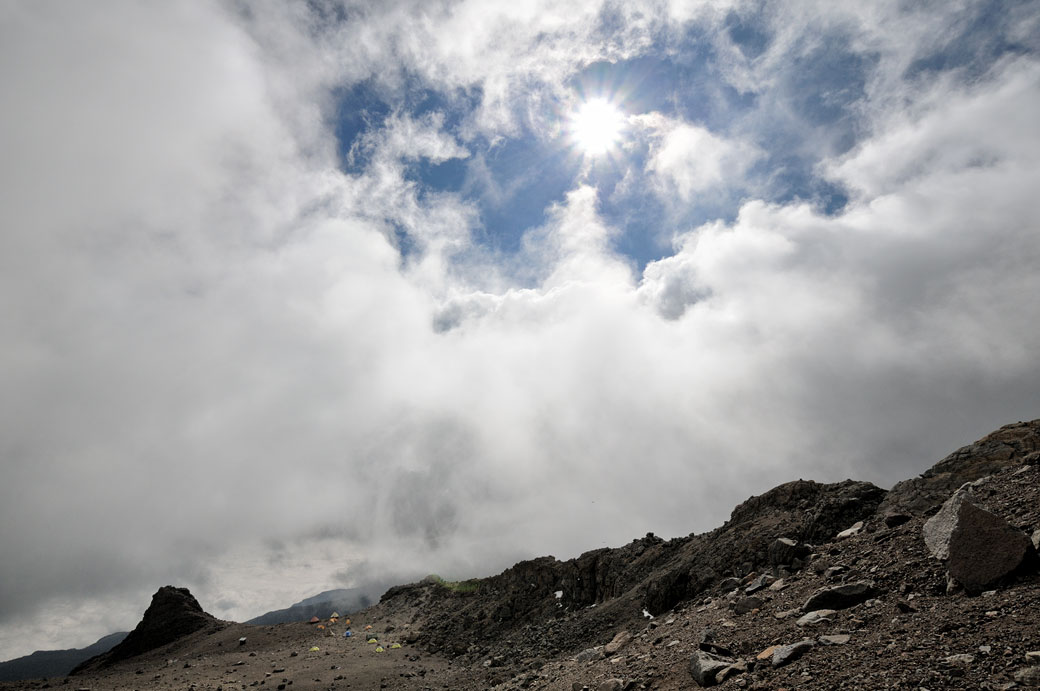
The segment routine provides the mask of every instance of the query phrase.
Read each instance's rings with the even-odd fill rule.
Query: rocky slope
[[[95,661],[74,678],[74,684],[91,689],[341,689],[659,689],[663,691],[711,686],[752,689],[993,689],[1036,688],[1040,683],[1040,581],[1036,548],[1040,533],[1040,420],[1010,425],[949,456],[919,478],[896,486],[890,494],[867,483],[848,481],[828,485],[805,481],[789,482],[739,505],[725,524],[712,532],[667,541],[648,535],[618,549],[598,549],[566,562],[547,557],[520,563],[494,577],[460,583],[435,579],[390,589],[377,604],[346,621],[254,627],[212,620],[181,598],[176,611],[147,613],[139,629],[177,629],[186,609],[200,628],[176,639],[141,638],[154,647],[133,656]]]
[[[86,661],[72,670],[71,675],[103,669],[173,642],[201,629],[215,630],[223,627],[222,623],[203,610],[201,606],[187,589],[164,586],[156,592],[140,623],[118,644],[106,652]]]

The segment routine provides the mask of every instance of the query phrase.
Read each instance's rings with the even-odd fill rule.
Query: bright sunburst
[[[570,131],[573,142],[586,155],[595,156],[604,154],[612,150],[619,140],[624,126],[624,116],[616,105],[604,98],[595,98],[584,102],[570,117]]]

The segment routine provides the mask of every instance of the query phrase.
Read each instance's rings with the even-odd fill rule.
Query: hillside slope
[[[1040,541],[1040,420],[1010,425],[948,457],[920,477],[911,502],[889,500],[885,491],[863,482],[789,482],[739,505],[725,524],[708,533],[665,541],[650,535],[617,549],[596,550],[564,562],[548,557],[518,563],[497,576],[454,584],[434,578],[388,590],[379,603],[345,621],[257,626],[210,621],[196,631],[127,658],[85,668],[75,684],[96,689],[221,689],[261,686],[291,691],[311,689],[562,689],[599,691],[691,689],[700,685],[752,689],[991,689],[1036,688],[1040,683],[1040,579],[1036,543]],[[45,682],[32,682],[19,688],[42,687]]]

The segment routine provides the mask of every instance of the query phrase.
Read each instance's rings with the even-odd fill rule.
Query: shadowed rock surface
[[[205,612],[188,589],[164,585],[153,596],[150,604],[136,628],[111,650],[86,661],[72,670],[71,675],[97,670],[166,645],[206,627],[220,628],[221,622]]]

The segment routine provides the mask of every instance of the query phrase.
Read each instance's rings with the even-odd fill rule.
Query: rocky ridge
[[[163,586],[155,593],[139,624],[119,643],[108,651],[84,662],[71,671],[70,676],[103,669],[173,642],[202,629],[217,630],[226,625],[206,612],[186,588]]]
[[[242,689],[269,684],[281,689],[569,689],[573,691],[674,690],[716,685],[750,689],[1020,689],[1040,686],[1040,579],[1036,549],[1040,534],[1040,425],[1040,420],[1010,425],[951,455],[915,480],[895,486],[896,496],[867,483],[789,482],[739,505],[723,526],[711,532],[665,541],[650,534],[618,549],[595,550],[565,562],[549,557],[522,562],[491,578],[449,584],[435,578],[389,589],[378,604],[354,616],[354,629],[365,636],[342,637],[342,624],[251,626],[208,620],[197,631],[133,657],[87,668],[81,678],[85,688]]]

